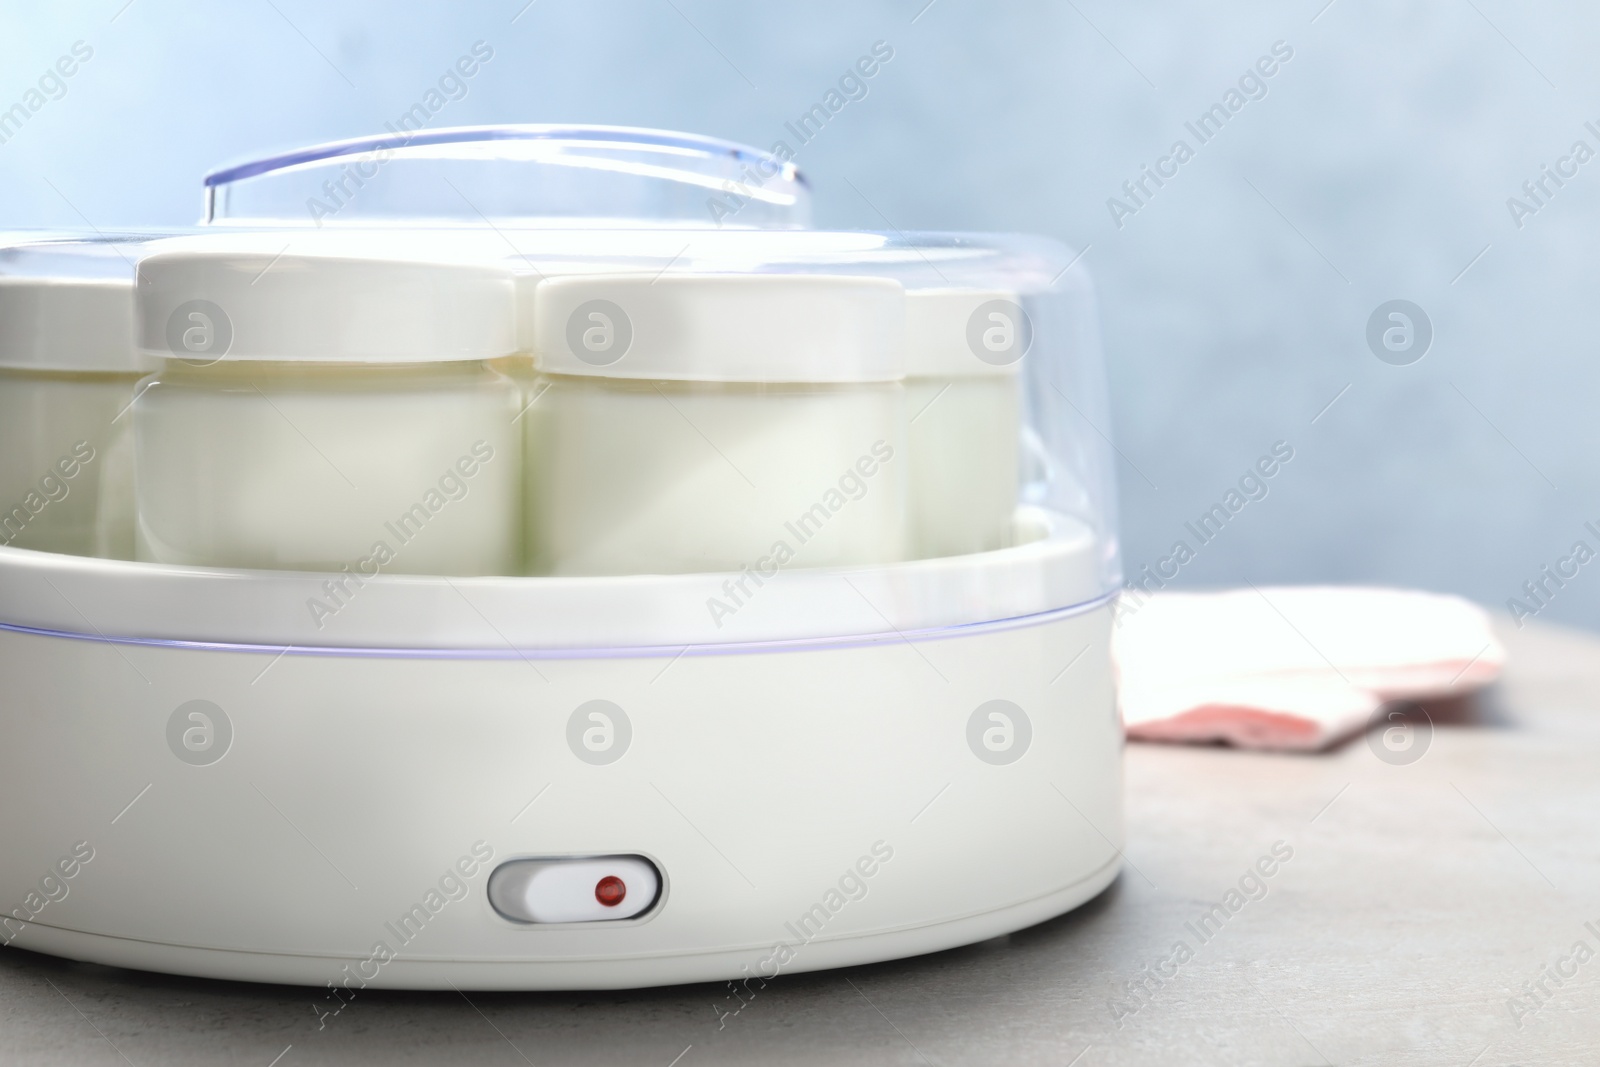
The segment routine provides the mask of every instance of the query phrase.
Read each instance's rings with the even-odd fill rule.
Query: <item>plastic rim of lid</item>
[[[55,372],[144,373],[155,366],[134,347],[134,289],[130,279],[61,277],[0,277],[0,368]]]
[[[941,289],[907,290],[907,375],[911,378],[951,378],[1004,376],[1016,373],[1032,341],[1032,324],[1022,306],[1020,295],[1007,290]]]
[[[220,169],[205,176],[204,222],[209,225],[296,226],[379,223],[469,226],[563,222],[713,226],[745,229],[806,228],[810,221],[810,185],[790,158],[725,140],[690,133],[632,127],[516,124],[428,129],[395,129],[383,134],[314,145]]]
[[[621,379],[742,383],[861,383],[899,381],[905,377],[905,294],[901,283],[889,279],[838,275],[616,274],[547,278],[533,287],[531,302],[524,293],[522,312],[531,311],[534,362],[539,370],[554,374]]]
[[[262,361],[390,364],[487,360],[516,351],[513,286],[510,272],[498,266],[396,255],[360,255],[358,243],[319,251],[284,250],[274,242],[235,241],[218,234],[220,240],[192,239],[183,248],[153,252],[138,263],[136,313],[139,347],[152,356],[201,364],[222,361]]]

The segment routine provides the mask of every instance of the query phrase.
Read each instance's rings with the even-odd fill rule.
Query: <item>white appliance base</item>
[[[364,988],[552,989],[636,987],[724,979],[746,981],[943,950],[1036,924],[1085,902],[1116,878],[1122,841],[1121,738],[1109,651],[1111,606],[1103,600],[1077,609],[905,638],[897,634],[759,648],[671,650],[594,657],[546,649],[523,656],[349,654],[348,650],[122,642],[0,625],[0,933],[2,943],[87,961],[220,978],[327,986],[335,1001]],[[539,924],[513,921],[489,902],[489,877],[507,861],[634,857],[657,867],[650,906],[633,919]],[[89,621],[99,606],[74,598]]]

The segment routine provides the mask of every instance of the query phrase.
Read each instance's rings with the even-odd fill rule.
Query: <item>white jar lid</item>
[[[139,346],[152,356],[207,362],[222,360],[389,364],[484,360],[516,351],[513,281],[502,265],[461,258],[419,256],[409,250],[423,239],[322,241],[310,236],[219,234],[164,242],[138,263],[137,321]]]
[[[1033,325],[1017,293],[1000,289],[914,289],[906,291],[907,321],[906,341],[907,375],[912,378],[988,377],[1015,374],[1032,343]]]
[[[0,368],[64,372],[143,373],[155,366],[136,350],[133,332],[133,286],[130,279],[20,276],[0,278]]]
[[[905,302],[901,283],[884,278],[796,274],[655,274],[555,277],[539,282],[532,292],[532,333],[535,364],[546,373],[627,379],[754,383],[869,382],[898,381],[904,377]]]

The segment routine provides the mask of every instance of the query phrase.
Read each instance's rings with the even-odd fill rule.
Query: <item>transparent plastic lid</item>
[[[740,144],[699,135],[623,127],[543,125],[509,125],[428,130],[405,130],[302,148],[216,170],[204,177],[204,224],[239,226],[420,225],[479,226],[640,224],[753,228],[804,228],[811,222],[809,185],[792,160]]]
[[[237,361],[378,364],[481,361],[487,389],[516,396],[501,425],[473,419],[470,434],[497,432],[505,490],[452,506],[462,543],[427,560],[408,548],[407,573],[653,581],[672,575],[715,575],[717,593],[692,606],[719,640],[750,635],[785,599],[755,592],[791,570],[822,577],[883,569],[895,619],[923,618],[934,594],[918,575],[947,573],[968,621],[1102,603],[1121,585],[1111,431],[1093,288],[1076,252],[1051,239],[1020,235],[811,229],[809,189],[790,159],[694,135],[600,127],[516,126],[389,134],[307,148],[210,174],[205,227],[141,249],[135,314],[142,344],[207,405],[236,385]],[[194,567],[291,567],[279,545],[303,545],[301,568],[362,557],[372,533],[415,501],[350,500],[314,449],[263,447],[233,422],[206,422],[205,434],[148,399],[135,406],[136,424],[178,442],[141,484],[184,489],[196,512],[166,515],[146,492],[152,529],[245,531],[154,561]],[[294,412],[260,412],[271,432],[344,443],[398,487],[426,482],[443,459],[400,470],[398,457],[423,437],[417,424],[388,424],[386,392],[325,401],[316,387],[280,398]],[[234,520],[261,512],[251,483],[270,466],[274,485],[329,484],[329,506],[283,508],[281,531]],[[793,637],[822,634],[839,605],[825,596],[810,623],[784,606]],[[327,379],[268,368],[261,389]],[[978,566],[989,558],[1015,561],[1014,588]],[[185,341],[195,323],[218,347],[198,354]],[[520,562],[490,557],[507,538],[522,542]],[[249,458],[233,470],[204,459],[225,453]],[[346,427],[357,410],[372,416],[360,435]],[[453,463],[471,440],[439,446]],[[1038,595],[1024,604],[1005,590],[1026,586]],[[358,380],[388,387],[370,367]]]

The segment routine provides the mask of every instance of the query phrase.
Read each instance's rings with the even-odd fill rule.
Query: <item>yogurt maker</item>
[[[1120,580],[1102,367],[1090,284],[1072,252],[1049,239],[963,234],[841,232],[810,227],[809,186],[781,144],[769,153],[693,136],[607,128],[502,127],[345,141],[231,168],[209,177],[203,226],[150,241],[18,240],[0,256],[0,438],[0,485],[31,518],[0,552],[0,807],[0,942],[69,958],[190,975],[326,986],[331,1011],[360,988],[588,989],[718,980],[763,983],[784,974],[927,953],[1004,934],[1064,913],[1104,890],[1121,867],[1121,739],[1110,654],[1111,602]],[[48,527],[57,504],[109,497],[82,481],[51,502],[71,437],[118,461],[127,501]]]

